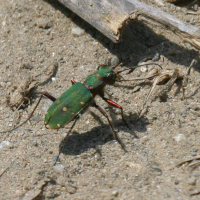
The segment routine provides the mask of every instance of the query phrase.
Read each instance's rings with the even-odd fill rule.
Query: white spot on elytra
[[[67,111],[67,108],[65,107],[63,107],[63,111]]]

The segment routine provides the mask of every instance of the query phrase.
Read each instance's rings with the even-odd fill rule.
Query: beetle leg
[[[103,108],[98,105],[94,102],[94,107],[96,107],[107,119],[113,134],[114,139],[118,140],[117,141],[121,146],[124,151],[127,152],[127,151],[124,144],[122,142],[118,136],[116,131],[114,129],[113,125],[110,120],[108,116],[104,110],[103,109]]]
[[[130,129],[131,129],[126,120],[125,119],[123,110],[122,106],[121,106],[115,102],[103,96],[101,96],[104,101],[105,101],[114,107],[118,108],[122,111],[121,112],[122,119],[126,126]]]
[[[46,92],[45,92],[40,95],[43,96],[44,96],[48,98],[52,101],[53,101],[53,102],[57,99],[48,93]]]
[[[49,94],[50,93],[45,92],[43,93],[42,93],[36,105],[33,110],[30,114],[28,118],[24,123],[30,119],[38,106],[43,96],[47,97],[48,98],[54,102],[56,99],[56,98]]]
[[[76,83],[76,81],[75,80],[71,80],[72,85]]]
[[[55,161],[53,165],[57,165],[55,164],[59,161],[59,157],[64,147],[64,145],[66,142],[70,133],[71,133],[76,123],[79,118],[79,115],[76,115],[74,119],[74,121],[71,127],[70,128],[70,129],[65,136],[61,142],[61,144],[59,148],[59,152],[58,156],[57,156]]]

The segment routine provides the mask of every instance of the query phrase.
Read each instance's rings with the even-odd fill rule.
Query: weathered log
[[[139,21],[143,21],[149,23],[149,20],[159,23],[168,27],[174,32],[180,36],[188,42],[200,49],[200,42],[196,39],[200,39],[200,29],[194,26],[184,22],[177,18],[171,15],[149,5],[143,3],[136,0],[58,0],[63,4],[74,12],[101,32],[109,38],[114,42],[119,42],[121,38],[123,30],[129,22],[135,20]]]

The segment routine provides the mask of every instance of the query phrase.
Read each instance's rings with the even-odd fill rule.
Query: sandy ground
[[[44,116],[51,102],[47,99],[42,100],[30,121],[11,133],[0,134],[0,200],[74,199],[102,199],[106,200],[115,199],[172,199],[183,200],[200,198],[200,166],[190,167],[198,161],[196,160],[176,166],[180,162],[200,155],[199,143],[200,139],[200,133],[199,55],[198,50],[185,43],[178,37],[164,27],[151,27],[138,23],[133,23],[125,33],[123,42],[115,44],[70,11],[54,1],[30,0],[16,0],[6,1],[0,0],[0,112],[0,130],[4,131],[25,120],[36,104],[39,97],[38,93],[46,91],[57,97],[71,86],[71,78],[82,83],[88,75],[95,72],[96,68],[101,64],[115,65],[119,59],[129,57],[133,59],[131,65],[136,64],[145,58],[160,54],[160,58],[156,63],[162,65],[164,71],[168,69],[178,69],[178,75],[186,74],[188,68],[193,58],[197,59],[197,64],[192,68],[186,89],[186,99],[184,99],[180,88],[182,81],[178,80],[166,95],[158,96],[159,92],[165,86],[157,85],[147,104],[147,110],[142,117],[138,118],[146,97],[152,85],[153,81],[128,82],[118,83],[117,87],[108,86],[105,94],[123,106],[126,118],[131,128],[131,132],[122,122],[119,110],[111,108],[98,97],[97,102],[106,109],[121,139],[129,152],[124,152],[116,141],[111,138],[106,140],[107,135],[111,133],[108,123],[104,117],[92,107],[80,119],[65,145],[58,164],[53,166],[62,139],[69,129],[70,124],[58,131],[45,129],[44,124]],[[183,7],[178,7],[172,4],[166,3],[161,9],[178,17],[200,28],[199,19],[200,10],[196,11]],[[140,67],[128,75],[124,75],[125,79],[145,76],[158,67]],[[20,108],[16,109],[27,94],[29,98]],[[30,90],[36,86],[38,87],[29,94]],[[143,1],[151,4],[152,1]]]

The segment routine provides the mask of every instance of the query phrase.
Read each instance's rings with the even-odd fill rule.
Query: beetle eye
[[[111,78],[113,75],[112,71],[111,74],[110,72],[107,76],[107,78]]]
[[[103,68],[107,66],[108,65],[100,65],[97,67],[97,71],[98,70],[101,68]]]

